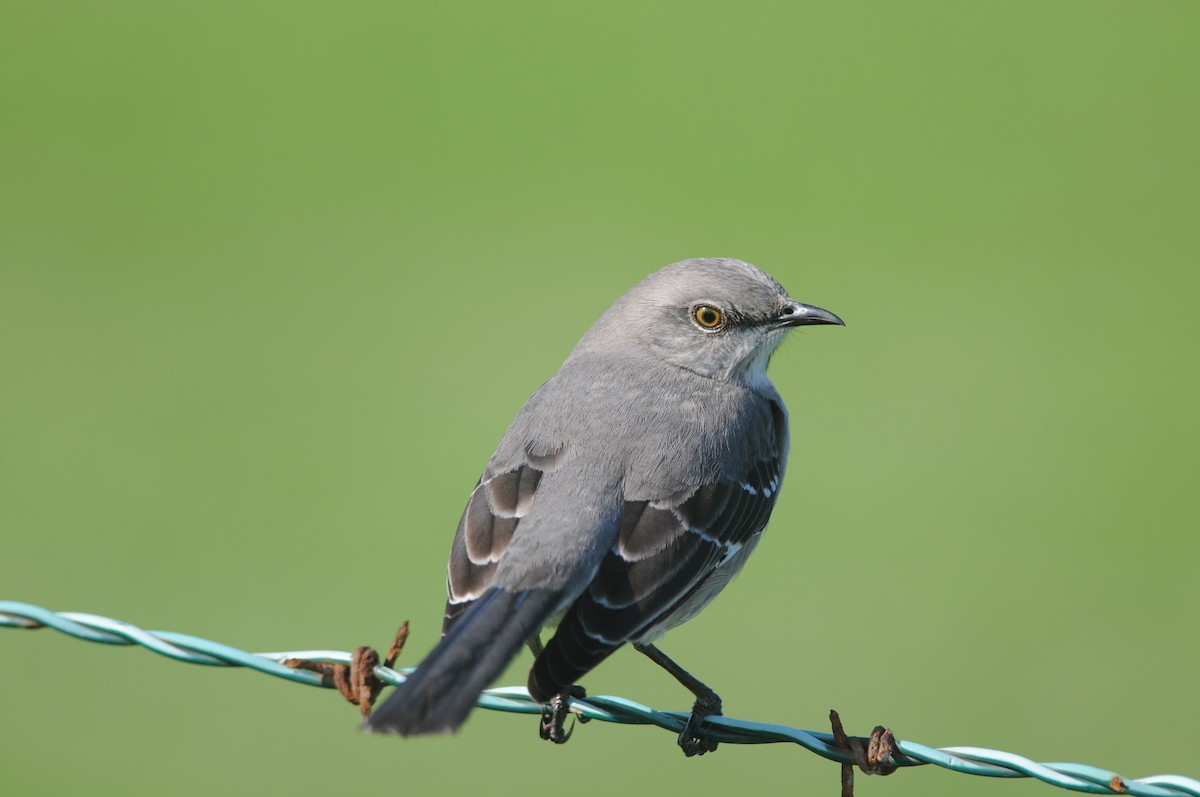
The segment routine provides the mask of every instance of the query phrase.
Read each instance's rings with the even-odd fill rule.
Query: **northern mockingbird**
[[[719,697],[653,646],[660,635],[697,615],[730,581],[755,548],[777,499],[788,453],[788,412],[766,372],[769,358],[791,328],[844,322],[831,312],[792,300],[777,281],[752,265],[733,259],[696,259],[676,263],[650,275],[617,300],[581,339],[558,372],[527,401],[502,439],[467,504],[450,551],[443,638],[415,671],[366,721],[370,730],[408,735],[454,731],[464,722],[478,696],[527,643],[536,656],[527,682],[530,695],[544,706],[542,736],[562,743],[568,697],[583,695],[575,682],[627,642],[663,666],[697,696],[692,715],[679,740],[688,756],[716,749],[702,729],[703,719],[722,710]],[[543,648],[538,633],[555,624],[558,629]]]

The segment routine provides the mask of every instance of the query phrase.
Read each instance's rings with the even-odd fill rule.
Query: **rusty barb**
[[[896,741],[892,731],[880,726],[874,728],[869,738],[849,737],[845,732],[838,712],[831,709],[829,715],[836,747],[849,752],[852,760],[841,764],[841,797],[854,797],[854,767],[858,766],[864,774],[886,776],[894,773],[899,768],[893,761],[892,754],[896,747]]]
[[[363,720],[369,715],[378,696],[386,684],[376,676],[376,668],[380,663],[379,654],[371,647],[359,646],[352,655],[349,663],[344,663],[302,658],[286,658],[281,663],[286,667],[318,673],[321,677],[321,685],[330,688],[335,688],[350,703],[359,707]],[[409,623],[406,619],[398,629],[383,663],[385,667],[391,669],[401,653],[409,634]]]

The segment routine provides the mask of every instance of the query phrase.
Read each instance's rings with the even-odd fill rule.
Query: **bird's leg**
[[[569,740],[573,732],[574,725],[570,728],[565,728],[565,720],[570,711],[570,706],[569,702],[571,698],[586,698],[586,692],[582,686],[573,685],[562,693],[554,696],[543,706],[540,722],[539,731],[542,739],[549,740],[557,744],[564,744]],[[580,722],[586,722],[588,718],[580,717]]]
[[[722,702],[719,696],[709,687],[693,676],[651,643],[635,643],[634,648],[665,669],[681,684],[693,693],[696,698],[691,715],[679,737],[678,743],[686,756],[701,755],[707,752],[715,751],[718,745],[703,727],[705,719],[710,716],[720,716],[722,712]]]
[[[564,692],[554,696],[542,709],[539,728],[539,733],[542,739],[552,741],[556,744],[565,744],[573,734],[573,728],[565,728],[565,721],[569,711],[569,698],[586,698],[586,691],[582,686],[573,685]],[[538,635],[528,640],[527,645],[535,658],[541,655],[544,647]],[[580,717],[579,722],[586,722],[590,718]]]

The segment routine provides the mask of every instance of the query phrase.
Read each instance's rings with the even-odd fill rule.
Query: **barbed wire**
[[[147,631],[120,620],[79,612],[54,612],[35,605],[12,601],[0,601],[0,627],[24,629],[51,628],[84,641],[117,645],[139,645],[169,658],[200,665],[244,667],[301,684],[326,687],[330,685],[320,673],[284,666],[284,660],[296,659],[349,665],[352,654],[341,651],[320,650],[251,653],[205,639],[170,631]],[[1034,778],[1059,788],[1094,794],[1126,794],[1138,797],[1200,797],[1200,780],[1177,775],[1157,775],[1130,780],[1108,770],[1075,763],[1039,763],[1012,753],[976,747],[933,747],[897,739],[893,763],[901,767],[931,764],[956,772],[989,777]],[[850,761],[850,752],[836,745],[833,734],[713,715],[705,720],[714,741],[734,744],[795,743],[829,760],[845,764]],[[583,718],[623,724],[654,725],[679,734],[691,712],[659,711],[618,696],[595,696],[571,701],[572,710]],[[522,687],[500,687],[483,692],[476,703],[480,708],[526,714],[540,714],[542,709]],[[376,678],[393,686],[403,682],[412,669],[393,669],[380,665],[375,667]]]

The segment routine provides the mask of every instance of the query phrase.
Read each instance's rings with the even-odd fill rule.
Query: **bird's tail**
[[[480,693],[508,664],[526,641],[534,636],[558,607],[560,597],[556,592],[545,590],[508,591],[494,587],[478,598],[408,678],[365,722],[367,730],[405,736],[455,731],[462,725]]]

